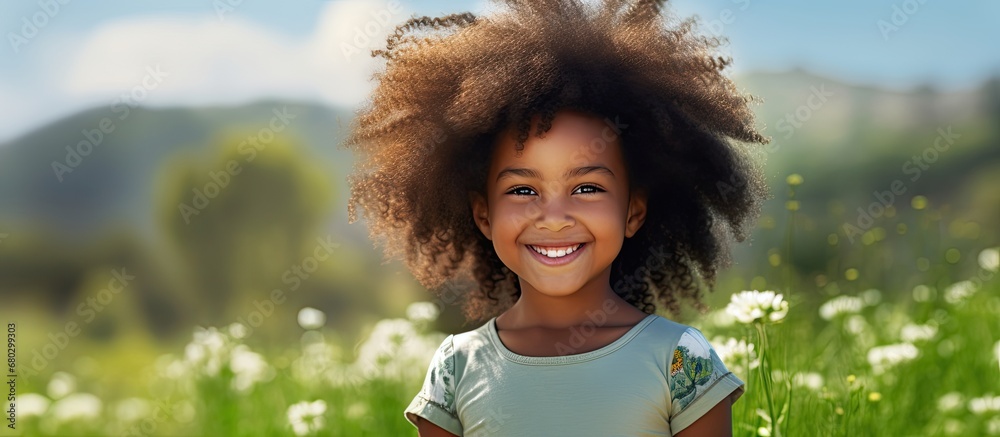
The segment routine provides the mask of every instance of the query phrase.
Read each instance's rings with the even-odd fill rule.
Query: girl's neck
[[[647,315],[616,294],[610,286],[610,268],[604,275],[600,275],[576,292],[565,296],[552,296],[541,293],[525,282],[521,281],[521,296],[515,304],[497,318],[498,325],[503,325],[504,329],[543,328],[548,329],[564,329],[590,324],[596,326],[618,326],[633,325]]]

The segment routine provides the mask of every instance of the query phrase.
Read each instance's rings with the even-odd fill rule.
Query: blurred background
[[[365,101],[377,63],[368,53],[409,16],[488,11],[497,7],[486,1],[307,1],[284,4],[237,0],[152,2],[38,0],[0,3],[0,26],[7,42],[0,55],[0,275],[0,322],[16,324],[19,408],[17,435],[261,435],[416,435],[402,415],[443,335],[478,327],[418,285],[397,261],[386,261],[368,237],[363,220],[347,225],[345,180],[353,158],[339,146],[356,109]],[[785,417],[790,430],[815,413],[836,434],[877,422],[886,435],[1000,434],[1000,392],[996,252],[1000,237],[1000,53],[990,41],[1000,40],[997,2],[872,1],[812,2],[744,0],[672,1],[676,14],[701,16],[703,32],[728,37],[734,81],[765,102],[756,108],[759,124],[774,141],[761,151],[773,194],[750,240],[734,248],[734,263],[707,298],[715,319],[689,311],[679,321],[750,343],[754,337],[720,318],[733,292],[774,289],[793,305],[784,324],[786,377],[822,356],[829,365],[811,370],[823,379],[811,397],[817,409]],[[919,388],[886,379],[868,353],[875,346],[904,342],[899,331],[908,325],[935,327],[907,368],[922,381]],[[897,411],[858,406],[856,422],[849,422],[855,388],[866,403],[889,394],[897,386],[897,397],[927,398],[896,405]],[[839,297],[868,297],[863,305],[843,311],[847,321],[815,316],[824,304]],[[746,411],[737,411],[738,432],[757,434],[762,426],[748,397]],[[799,350],[795,332],[828,342]],[[964,377],[948,370],[963,356]],[[854,381],[870,374],[866,389]]]

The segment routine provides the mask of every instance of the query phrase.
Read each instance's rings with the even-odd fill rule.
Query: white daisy
[[[915,359],[919,355],[919,351],[914,345],[907,343],[900,343],[883,346],[875,347],[868,351],[867,358],[873,369],[876,374],[880,374],[890,367]]]
[[[1000,412],[1000,396],[985,395],[985,396],[970,399],[968,405],[970,411],[978,415],[984,415],[988,413],[993,413]]]
[[[414,322],[420,323],[429,322],[436,320],[439,314],[439,309],[435,304],[428,302],[416,302],[409,305],[406,310],[406,314],[408,319]]]
[[[910,343],[914,343],[920,341],[924,341],[932,339],[937,335],[937,326],[928,324],[923,325],[907,324],[901,329],[900,338],[903,342]]]
[[[272,370],[262,356],[252,351],[245,345],[238,345],[233,349],[229,364],[235,376],[232,382],[233,388],[239,392],[246,392],[257,383],[263,381],[270,379]]]
[[[819,311],[822,318],[829,321],[839,316],[847,314],[857,314],[865,305],[865,301],[861,298],[853,296],[848,296],[844,295],[835,297],[821,305]]]
[[[303,436],[317,432],[325,427],[325,420],[324,415],[327,408],[325,401],[321,400],[317,400],[312,402],[304,401],[294,404],[288,407],[287,412],[288,421],[296,435]]]
[[[323,311],[309,307],[303,307],[298,313],[297,321],[302,328],[307,330],[318,329],[325,325],[326,321],[326,316]]]
[[[39,394],[33,393],[25,393],[17,396],[17,409],[16,411],[22,418],[34,416],[41,416],[47,411],[51,402],[49,399]]]
[[[964,301],[975,294],[977,287],[974,283],[968,280],[964,280],[952,284],[945,289],[944,293],[944,297],[947,302],[951,304],[956,304]]]
[[[788,311],[788,302],[783,300],[783,295],[770,291],[761,292],[756,290],[742,292],[731,295],[731,301],[725,310],[735,317],[737,321],[747,324],[758,322],[778,322],[784,319]]]
[[[52,376],[47,387],[48,394],[51,399],[60,399],[72,393],[76,390],[76,378],[70,374],[61,371],[57,371]]]
[[[962,406],[964,401],[962,393],[957,392],[949,392],[938,399],[937,404],[939,411],[946,412],[952,411]]]
[[[1000,269],[1000,248],[992,248],[981,251],[978,257],[978,262],[981,268],[989,271],[996,272]]]
[[[51,407],[52,417],[58,423],[79,419],[84,420],[97,418],[101,415],[102,405],[102,401],[93,394],[85,393],[73,393],[55,402]]]

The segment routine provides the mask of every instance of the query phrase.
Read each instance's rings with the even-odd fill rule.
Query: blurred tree
[[[326,216],[332,193],[328,178],[301,153],[295,140],[269,131],[248,134],[238,130],[217,134],[218,155],[206,165],[200,165],[192,156],[182,156],[166,167],[158,214],[167,242],[175,251],[174,265],[179,274],[182,292],[197,295],[207,308],[190,308],[197,322],[219,321],[220,317],[234,317],[225,310],[242,305],[232,305],[234,297],[245,295],[247,300],[266,299],[272,289],[281,287],[283,272],[302,261],[307,252],[311,253],[317,237],[317,226]]]
[[[979,92],[981,101],[980,105],[986,114],[990,122],[992,122],[992,126],[996,127],[996,123],[1000,123],[1000,77],[994,76],[985,82],[980,93]]]

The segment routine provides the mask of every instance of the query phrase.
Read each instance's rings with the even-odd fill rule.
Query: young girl
[[[439,295],[443,304],[462,303],[467,319],[481,324],[474,330],[448,336],[436,351],[421,388],[403,414],[424,436],[731,436],[731,403],[743,394],[743,382],[728,371],[700,331],[656,315],[657,304],[677,314],[684,299],[701,309],[700,291],[713,285],[717,269],[728,265],[728,243],[744,240],[768,194],[760,169],[747,146],[768,142],[755,129],[749,102],[722,73],[729,61],[714,54],[720,41],[696,35],[693,21],[663,17],[661,0],[605,0],[597,4],[568,0],[506,0],[504,9],[486,18],[465,14],[410,19],[388,38],[386,50],[373,51],[387,60],[369,105],[361,111],[346,142],[358,155],[355,174],[350,176],[349,222],[357,221],[356,206],[362,205],[372,237],[383,239],[387,257],[401,257],[419,281]],[[460,294],[444,293],[442,285],[470,276],[476,284]]]

